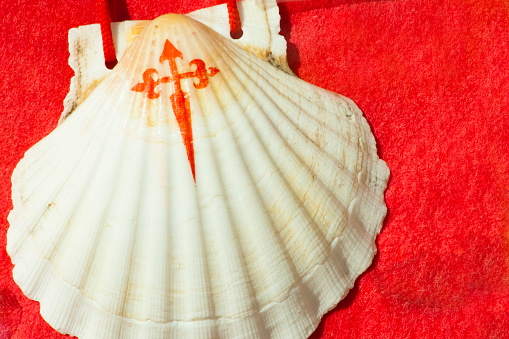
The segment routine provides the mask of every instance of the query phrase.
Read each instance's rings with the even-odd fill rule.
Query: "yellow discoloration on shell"
[[[141,21],[130,27],[126,33],[126,37],[125,38],[127,47],[129,47],[136,39],[150,21]]]

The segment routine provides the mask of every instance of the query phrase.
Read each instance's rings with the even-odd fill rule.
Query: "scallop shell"
[[[378,157],[375,140],[361,111],[348,99],[309,84],[242,49],[208,27],[186,16],[165,15],[148,24],[115,68],[58,128],[28,151],[12,173],[14,207],[9,216],[8,251],[14,263],[14,279],[29,298],[40,301],[42,317],[58,331],[86,338],[303,338],[310,335],[322,317],[345,296],[357,277],[369,266],[376,249],[374,242],[386,213],[383,196],[390,170]]]
[[[226,4],[219,5],[198,10],[185,15],[206,25],[224,37],[250,53],[291,74],[286,58],[286,41],[280,34],[279,9],[275,0],[240,0],[237,4],[242,23],[243,35],[240,39],[231,39],[230,34],[230,27],[228,19],[228,12]],[[71,89],[64,101],[64,110],[60,119],[60,123],[78,107],[104,79],[110,72],[105,66],[101,33],[99,24],[76,27],[69,30],[69,64],[76,74],[71,80]],[[142,20],[120,22],[111,24],[117,59],[120,60],[126,50],[150,21]]]

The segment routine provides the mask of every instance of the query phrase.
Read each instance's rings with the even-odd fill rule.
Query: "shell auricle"
[[[125,23],[116,30],[121,60],[112,71],[92,66],[77,71],[60,125],[49,135],[27,151],[12,175],[13,209],[9,215],[8,252],[14,262],[14,279],[29,298],[40,301],[42,317],[57,330],[83,338],[305,338],[311,334],[324,314],[333,308],[348,292],[359,275],[369,266],[376,251],[375,241],[386,213],[384,194],[390,170],[378,157],[375,140],[361,111],[351,100],[307,83],[293,75],[286,64],[286,42],[279,34],[279,17],[275,1],[239,1],[244,35],[238,42],[229,38],[225,4],[184,16],[171,14],[143,23]],[[94,27],[72,32],[70,42],[79,42],[79,34],[93,34]],[[95,55],[93,45],[88,56],[70,60],[73,66]],[[264,21],[264,33],[256,32]]]

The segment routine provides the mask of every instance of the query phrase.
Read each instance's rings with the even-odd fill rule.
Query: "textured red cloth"
[[[362,109],[374,132],[381,156],[388,164],[392,172],[386,196],[389,213],[377,242],[379,253],[370,269],[358,279],[354,289],[322,322],[311,338],[509,338],[509,116],[509,3],[505,0],[444,0],[428,1],[406,0],[382,1],[370,0],[313,1],[280,4],[282,31],[288,41],[289,65],[302,79],[349,97]],[[26,150],[56,127],[73,72],[67,65],[68,54],[67,33],[71,27],[97,22],[95,0],[53,1],[4,0],[0,4],[2,27],[0,31],[0,316],[0,338],[63,338],[39,316],[39,304],[26,298],[12,280],[12,264],[5,250],[8,212],[12,207],[10,196],[10,174]],[[141,0],[112,0],[112,20],[150,19],[169,12],[183,13],[217,4],[219,0],[180,0],[160,2]]]

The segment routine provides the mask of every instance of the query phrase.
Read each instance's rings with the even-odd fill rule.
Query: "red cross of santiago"
[[[188,160],[190,164],[194,180],[196,181],[195,170],[194,152],[192,130],[190,104],[188,93],[183,91],[180,82],[183,79],[192,78],[196,77],[199,81],[197,84],[193,82],[194,88],[202,89],[208,86],[209,78],[215,76],[219,71],[217,68],[209,67],[207,72],[206,66],[204,61],[200,59],[194,59],[188,64],[191,66],[195,65],[197,69],[193,72],[178,73],[176,62],[176,58],[184,59],[182,53],[168,40],[166,40],[159,60],[161,64],[168,60],[171,74],[168,76],[160,78],[157,70],[153,68],[148,69],[142,74],[143,82],[135,85],[131,90],[138,92],[145,92],[149,99],[158,99],[162,93],[155,88],[160,84],[169,83],[173,85],[174,92],[170,97],[173,111],[176,117],[184,144],[185,144]]]

